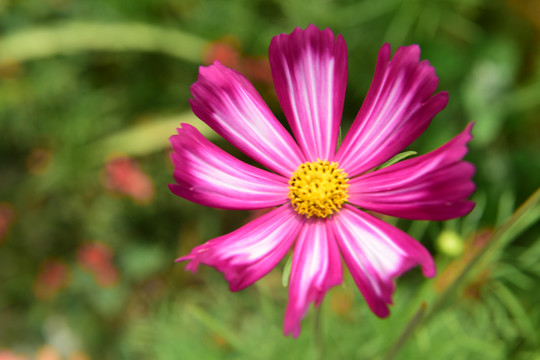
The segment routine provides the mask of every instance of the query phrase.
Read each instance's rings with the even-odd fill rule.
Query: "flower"
[[[274,37],[269,47],[269,58],[278,99],[294,135],[289,134],[274,116],[251,84],[240,74],[217,63],[200,69],[198,80],[192,87],[191,107],[196,115],[225,139],[268,170],[258,168],[241,161],[214,145],[189,124],[182,124],[177,134],[171,137],[175,184],[169,185],[172,192],[187,200],[215,208],[251,210],[271,207],[275,209],[230,233],[208,241],[176,261],[190,261],[185,268],[194,272],[199,264],[211,266],[223,273],[232,291],[238,291],[252,284],[273,269],[294,245],[283,333],[297,337],[300,332],[300,323],[312,301],[318,307],[328,289],[342,282],[342,258],[371,310],[379,317],[388,317],[394,289],[394,279],[418,264],[426,277],[433,277],[437,271],[428,251],[418,242],[402,231],[365,212],[364,210],[410,219],[443,220],[462,216],[470,212],[475,203],[467,200],[474,190],[473,175],[475,166],[462,160],[466,153],[472,124],[450,141],[432,152],[382,168],[376,168],[400,152],[422,133],[436,114],[446,106],[448,97],[446,92],[434,93],[439,81],[428,61],[420,61],[420,48],[415,45],[399,48],[390,60],[390,45],[385,44],[379,52],[374,78],[365,100],[349,131],[336,152],[347,78],[347,48],[342,36],[311,26],[304,30],[297,28],[289,35],[284,34]]]
[[[92,274],[98,284],[104,287],[110,287],[114,285],[118,282],[119,276],[118,270],[116,268],[113,263],[113,257],[114,255],[112,250],[104,244],[96,242],[97,243],[84,243],[78,250],[77,255],[77,259],[80,266]]]
[[[34,282],[33,289],[35,296],[41,299],[52,299],[58,292],[67,287],[70,281],[70,270],[67,264],[59,260],[53,259],[47,259],[41,265],[39,273]]]
[[[127,156],[120,155],[111,157],[106,163],[102,173],[102,184],[109,190],[118,194],[126,195],[139,204],[148,204],[153,200],[155,193],[154,185],[152,180],[149,175],[142,171],[138,163],[133,159]]]

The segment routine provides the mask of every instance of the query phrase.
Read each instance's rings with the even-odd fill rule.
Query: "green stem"
[[[389,360],[393,358],[397,354],[399,350],[405,343],[408,340],[409,336],[414,330],[422,321],[426,312],[427,304],[423,301],[420,306],[420,307],[409,321],[401,335],[387,353],[384,358],[384,360]]]
[[[324,337],[322,327],[322,306],[318,306],[315,311],[314,334],[315,345],[317,356],[317,360],[324,360],[325,357],[324,352]]]
[[[521,205],[505,223],[494,231],[487,243],[478,254],[471,259],[452,283],[444,291],[435,302],[428,313],[423,317],[425,311],[422,307],[413,317],[408,323],[404,330],[391,347],[384,358],[386,360],[390,360],[397,354],[399,350],[413,334],[416,329],[421,325],[427,324],[432,317],[441,309],[446,305],[463,282],[470,274],[480,261],[484,259],[488,253],[492,254],[503,246],[507,241],[507,235],[525,215],[533,210],[540,202],[540,187]],[[522,226],[522,229],[528,225]]]
[[[492,253],[501,248],[506,242],[506,235],[527,213],[540,203],[540,187],[521,205],[505,223],[495,230],[486,244],[476,256],[469,261],[455,280],[445,290],[431,308],[424,321],[427,322],[440,308],[444,307],[453,294],[454,294],[463,281],[476,266],[487,254]]]
[[[242,339],[235,335],[235,333],[226,327],[200,307],[192,304],[186,305],[184,310],[187,312],[203,325],[211,331],[216,334],[217,334],[227,341],[233,348],[242,353],[247,353],[244,347],[244,342]]]

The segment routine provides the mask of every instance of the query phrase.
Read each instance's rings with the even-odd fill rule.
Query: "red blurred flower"
[[[239,70],[240,62],[240,44],[235,38],[230,36],[226,36],[219,40],[210,43],[205,49],[203,55],[203,62],[208,65],[212,63],[217,60],[227,67],[233,68]]]
[[[240,72],[253,82],[261,83],[267,86],[273,87],[273,82],[268,57],[260,56],[249,56],[242,54],[240,44],[238,40],[231,36],[226,36],[219,40],[210,43],[205,50],[203,57],[203,62],[207,65],[211,65],[214,61],[218,61],[225,66],[231,68]]]
[[[70,276],[70,272],[68,266],[59,260],[49,259],[43,262],[37,277],[35,279],[33,288],[35,296],[41,299],[49,299],[55,296],[57,293],[68,285]]]
[[[91,273],[94,277],[96,282],[103,287],[109,287],[114,285],[118,280],[119,274],[115,266],[113,265],[112,260],[114,255],[110,248],[103,244],[99,243],[88,243],[80,247],[77,254],[77,259],[80,266]]]
[[[49,148],[39,147],[32,150],[26,159],[26,166],[28,170],[31,174],[38,175],[45,173],[49,167],[51,162],[52,156],[52,152]]]
[[[145,204],[150,202],[153,198],[155,194],[155,189],[152,179],[145,173],[141,169],[136,161],[126,156],[119,156],[112,158],[106,162],[102,175],[102,181],[104,186],[108,189],[119,194],[126,195],[136,202]]]
[[[1,244],[11,225],[14,217],[14,210],[12,205],[8,203],[0,203],[0,244]]]
[[[7,349],[2,349],[4,350],[0,350],[0,360],[28,360],[28,357],[18,354],[12,351]]]

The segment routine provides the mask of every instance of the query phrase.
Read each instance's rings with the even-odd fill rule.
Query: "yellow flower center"
[[[307,162],[300,165],[297,170],[293,173],[289,182],[289,192],[288,196],[296,211],[300,214],[309,217],[313,216],[325,218],[339,210],[344,202],[348,199],[348,174],[338,168],[338,164],[334,162],[331,163],[325,160],[320,160],[312,162]]]

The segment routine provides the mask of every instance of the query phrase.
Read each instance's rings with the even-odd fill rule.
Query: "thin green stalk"
[[[507,241],[507,235],[525,215],[534,210],[540,204],[540,187],[521,205],[505,223],[494,231],[487,243],[478,254],[471,259],[456,278],[445,290],[438,298],[425,316],[421,316],[421,310],[418,311],[409,322],[401,334],[386,354],[384,360],[390,360],[397,354],[399,350],[413,334],[416,329],[421,325],[427,324],[436,313],[445,306],[479,262],[485,258],[487,254],[492,254],[503,246]]]
[[[426,311],[427,305],[425,302],[422,302],[419,308],[409,321],[405,327],[401,335],[398,339],[390,349],[384,358],[384,360],[389,360],[393,358],[408,339],[409,336],[414,330],[422,321],[424,317]]]
[[[540,203],[540,187],[525,201],[504,224],[495,230],[486,244],[476,256],[471,259],[458,276],[445,290],[431,308],[425,319],[426,323],[440,308],[444,307],[444,306],[464,280],[475,267],[488,253],[492,253],[501,247],[505,242],[507,233],[530,211],[537,205]]]
[[[324,351],[325,351],[324,342],[324,336],[322,328],[322,306],[318,306],[315,310],[314,333],[315,346],[317,355],[317,360],[324,360],[325,356]]]
[[[195,305],[191,304],[190,305],[186,305],[185,310],[192,316],[211,331],[217,334],[227,341],[233,348],[242,353],[246,353],[243,343],[242,339],[236,336],[234,332],[227,328],[213,317],[201,308]]]

